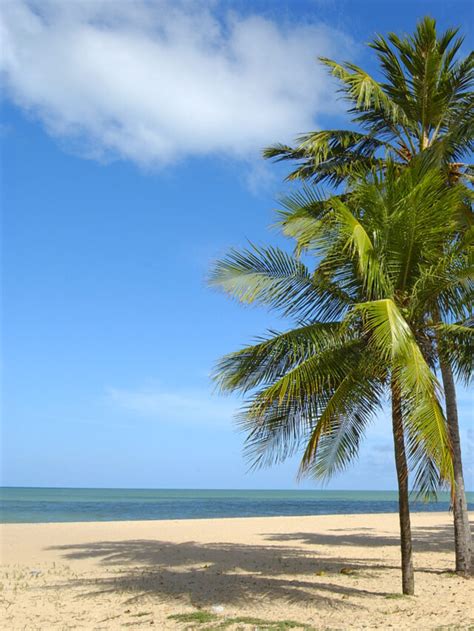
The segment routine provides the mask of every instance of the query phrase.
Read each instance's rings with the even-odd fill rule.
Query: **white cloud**
[[[334,88],[324,69],[315,62],[318,55],[344,56],[350,42],[342,33],[321,24],[284,24],[254,15],[239,15],[222,5],[182,0],[131,1],[125,0],[106,1],[10,0],[2,4],[0,34],[3,44],[0,64],[4,87],[12,100],[42,122],[51,134],[67,142],[69,148],[96,159],[125,158],[145,166],[159,166],[190,156],[216,154],[247,159],[268,143],[290,139],[317,126],[318,115],[335,110]]]
[[[154,384],[154,385],[133,389],[109,388],[106,392],[106,398],[108,403],[117,408],[133,414],[137,417],[148,418],[165,423],[177,423],[189,426],[203,426],[226,429],[230,429],[232,425],[232,419],[238,408],[238,403],[221,397],[211,395],[206,389],[170,389]]]

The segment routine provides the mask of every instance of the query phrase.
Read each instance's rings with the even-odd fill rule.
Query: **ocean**
[[[397,493],[393,491],[340,491],[318,490],[242,490],[104,489],[0,487],[0,521],[4,523],[29,523],[54,522],[148,520],[267,516],[398,512]],[[412,509],[418,511],[449,511],[449,496],[442,492],[435,503],[413,502]],[[474,493],[468,493],[469,508],[474,510]]]

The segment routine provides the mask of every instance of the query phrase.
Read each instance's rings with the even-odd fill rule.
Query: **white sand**
[[[449,572],[453,568],[452,521],[448,513],[417,513],[412,516],[415,548],[416,597],[396,597],[400,592],[398,518],[396,514],[163,521],[50,524],[7,524],[0,527],[1,544],[0,619],[2,629],[144,629],[152,625],[156,629],[210,629],[216,622],[204,624],[177,622],[168,617],[174,614],[210,610],[213,605],[223,605],[218,621],[238,616],[253,616],[269,620],[292,619],[319,629],[440,629],[467,628],[474,623],[474,581],[454,576]],[[259,626],[240,623],[225,628],[255,629]]]

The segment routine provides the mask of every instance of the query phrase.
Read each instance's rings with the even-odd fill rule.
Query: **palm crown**
[[[400,391],[410,460],[417,472],[414,484],[423,492],[433,491],[442,479],[452,479],[449,439],[439,397],[439,387],[435,374],[435,336],[459,350],[453,358],[458,375],[470,375],[471,330],[465,321],[469,295],[469,263],[459,242],[458,213],[467,192],[461,185],[446,187],[439,170],[430,168],[427,160],[417,159],[400,176],[394,164],[386,164],[383,179],[375,171],[371,177],[354,185],[352,195],[344,202],[338,197],[331,198],[322,205],[311,190],[286,199],[281,215],[283,231],[296,240],[297,250],[315,256],[316,265],[312,273],[300,258],[275,248],[233,251],[215,266],[211,282],[242,302],[257,302],[278,309],[295,321],[296,327],[284,333],[271,332],[256,344],[225,356],[217,367],[216,378],[223,390],[238,390],[248,395],[240,420],[247,435],[247,451],[254,465],[268,464],[285,458],[300,448],[304,449],[300,472],[325,477],[345,467],[356,455],[367,424],[383,403],[389,382],[396,379]],[[436,324],[431,315],[441,309],[445,325]],[[318,208],[317,219],[312,212],[313,202]]]
[[[474,119],[473,114],[474,53],[458,60],[463,39],[457,36],[458,29],[450,29],[438,36],[434,19],[427,17],[419,23],[414,35],[401,38],[391,32],[386,39],[380,35],[369,45],[376,51],[381,71],[381,81],[377,80],[358,66],[349,62],[339,63],[326,58],[320,59],[341,83],[340,91],[349,103],[349,109],[355,129],[312,132],[300,136],[295,147],[279,144],[266,148],[264,157],[297,161],[297,165],[288,179],[303,178],[315,182],[326,181],[336,185],[351,177],[366,173],[376,165],[384,162],[387,157],[402,164],[407,163],[418,153],[440,145],[450,181],[455,181],[462,176],[472,181],[472,167],[463,161],[473,148]]]

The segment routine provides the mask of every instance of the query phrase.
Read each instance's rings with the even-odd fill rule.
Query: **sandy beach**
[[[296,628],[329,629],[440,629],[467,628],[474,623],[474,581],[453,576],[452,524],[449,513],[415,513],[413,517],[417,596],[401,598],[397,514],[163,521],[39,524],[7,524],[1,526],[1,629],[142,629],[152,626],[159,629],[255,629],[262,625],[251,618],[269,621],[291,620],[302,624]]]

